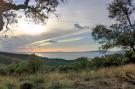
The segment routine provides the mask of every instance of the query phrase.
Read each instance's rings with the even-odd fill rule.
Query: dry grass
[[[52,86],[56,86],[55,85],[55,83],[59,83],[62,88],[63,89],[119,89],[117,88],[124,89],[134,89],[134,84],[128,81],[130,80],[134,81],[135,79],[134,75],[135,77],[135,65],[133,64],[129,64],[131,65],[121,66],[119,67],[105,68],[94,71],[90,70],[79,72],[78,73],[76,72],[60,73],[55,71],[55,72],[48,73],[44,74],[39,74],[23,76],[0,76],[0,89],[9,89],[4,87],[9,86],[6,84],[10,84],[16,87],[13,89],[19,89],[19,85],[20,85],[22,81],[31,81],[42,80],[42,85],[43,85],[48,89],[48,87]],[[127,76],[127,74],[128,74],[133,77],[132,78],[132,79]],[[123,80],[119,80],[119,77],[124,78]],[[127,77],[127,81],[126,79],[126,76]],[[54,85],[52,85],[53,83]]]

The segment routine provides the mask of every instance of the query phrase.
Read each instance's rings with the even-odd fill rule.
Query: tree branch
[[[30,1],[31,0],[25,0],[24,4],[28,6],[28,5]]]
[[[28,9],[32,9],[32,7],[24,4],[20,4],[18,5],[10,3],[6,3],[2,4],[0,2],[0,8],[2,9],[0,9],[2,13],[6,11],[13,10]]]

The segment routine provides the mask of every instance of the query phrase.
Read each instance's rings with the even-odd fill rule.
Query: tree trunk
[[[135,52],[135,47],[133,45],[133,52]]]
[[[135,46],[133,45],[131,45],[131,48],[134,53],[135,51]]]
[[[0,14],[0,31],[3,30],[4,24],[3,17],[1,13]]]

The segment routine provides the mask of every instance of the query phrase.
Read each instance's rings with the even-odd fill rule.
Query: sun
[[[37,24],[30,22],[29,23],[23,20],[21,20],[20,22],[19,20],[17,27],[18,25],[18,30],[25,34],[32,35],[38,35],[44,33],[46,30],[45,26],[41,24]]]

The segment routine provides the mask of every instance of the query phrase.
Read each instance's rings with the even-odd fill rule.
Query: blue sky
[[[35,51],[44,52],[42,51],[47,52],[66,51],[70,52],[75,51],[89,51],[98,50],[99,45],[94,41],[91,35],[92,28],[97,24],[103,24],[108,25],[112,23],[112,22],[108,17],[107,7],[108,3],[112,0],[66,0],[68,1],[64,4],[62,4],[57,8],[57,12],[56,12],[59,16],[59,18],[57,18],[53,15],[51,15],[46,25],[42,25],[40,24],[38,25],[31,23],[30,24],[26,23],[25,18],[19,20],[19,23],[10,27],[14,30],[11,34],[10,32],[9,38],[3,39],[0,42],[1,43],[0,48],[2,51],[17,52]]]

